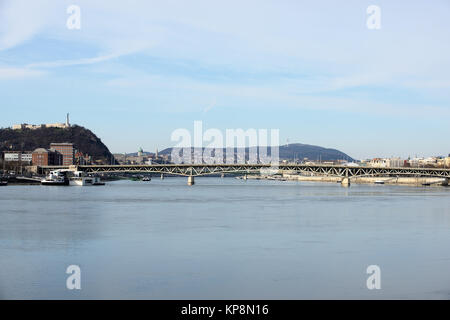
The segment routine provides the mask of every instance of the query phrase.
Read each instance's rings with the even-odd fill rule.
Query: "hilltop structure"
[[[22,124],[16,124],[12,126],[12,129],[15,130],[29,129],[33,130],[43,128],[70,128],[69,115],[69,113],[67,113],[66,118],[66,122],[64,123],[57,123],[43,124],[37,125],[24,123]]]

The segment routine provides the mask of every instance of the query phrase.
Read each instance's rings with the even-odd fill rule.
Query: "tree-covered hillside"
[[[83,127],[74,125],[69,128],[48,128],[13,130],[9,128],[4,129],[0,129],[0,151],[13,150],[33,151],[37,148],[49,148],[51,143],[61,143],[66,142],[73,143],[75,148],[85,154],[92,156],[93,160],[98,160],[109,164],[112,155],[109,150],[93,132]]]

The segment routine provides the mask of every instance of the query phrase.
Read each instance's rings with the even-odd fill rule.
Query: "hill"
[[[313,161],[319,160],[323,161],[344,160],[351,162],[355,160],[343,152],[335,149],[326,148],[318,146],[298,143],[291,144],[280,146],[279,151],[279,156],[280,160],[302,160],[306,158]],[[173,148],[166,148],[158,153],[162,155],[167,154],[171,154]],[[247,156],[250,148],[246,148],[245,152]],[[225,149],[223,149],[223,153],[225,156]],[[268,150],[270,156],[270,147]],[[234,152],[237,152],[236,148]]]
[[[319,160],[325,161],[340,160],[346,160],[350,162],[354,161],[354,159],[343,152],[339,151],[339,150],[312,145],[296,143],[287,145],[281,146],[280,145],[279,154],[280,159],[287,160],[292,160],[296,159],[301,160],[307,158],[312,161]]]
[[[93,132],[83,127],[74,125],[69,128],[48,128],[13,130],[9,128],[4,129],[0,129],[0,151],[13,150],[33,151],[38,148],[49,148],[50,143],[61,143],[66,142],[73,143],[75,148],[85,154],[92,156],[93,160],[97,160],[105,163],[109,163],[112,155],[109,150]]]

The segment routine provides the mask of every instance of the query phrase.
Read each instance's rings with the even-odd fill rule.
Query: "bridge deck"
[[[95,165],[73,166],[47,166],[39,167],[40,170],[44,172],[57,169],[67,169],[83,171],[89,173],[156,173],[186,176],[197,176],[227,173],[257,173],[265,170],[272,173],[276,170],[298,172],[298,173],[328,176],[351,177],[374,176],[401,176],[424,177],[435,177],[450,178],[450,169],[434,168],[413,168],[409,167],[387,168],[365,167],[355,167],[336,165],[281,164],[277,167],[273,167],[269,164],[156,164],[152,165]]]

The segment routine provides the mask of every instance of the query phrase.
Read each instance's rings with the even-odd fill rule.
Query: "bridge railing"
[[[74,171],[83,171],[93,173],[135,173],[139,172],[146,173],[158,173],[187,176],[196,176],[227,173],[244,173],[257,172],[268,169],[273,168],[270,164],[156,164],[152,165],[100,165],[66,166],[44,166],[38,168],[42,172],[46,172],[57,169],[70,169]],[[317,175],[336,176],[342,177],[346,176],[350,177],[367,176],[379,176],[383,175],[390,176],[414,176],[441,177],[450,178],[450,169],[442,168],[423,168],[401,167],[386,168],[374,167],[365,167],[361,166],[357,167],[340,165],[330,165],[318,164],[314,165],[298,164],[280,164],[277,168],[280,172],[287,171],[310,173]]]

